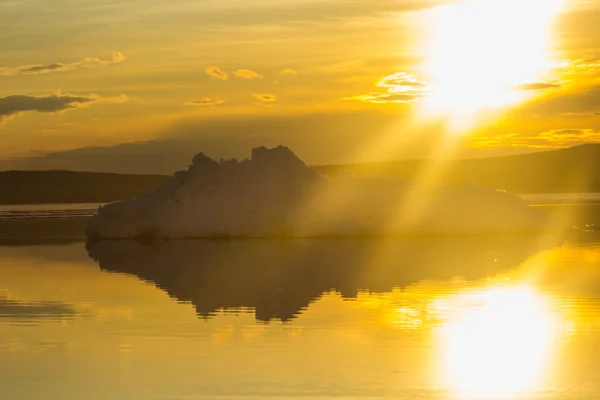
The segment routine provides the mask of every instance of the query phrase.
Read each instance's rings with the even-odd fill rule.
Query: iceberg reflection
[[[220,310],[254,310],[257,319],[263,321],[276,320],[287,321],[297,316],[324,293],[334,290],[341,293],[343,298],[354,299],[360,291],[383,293],[425,280],[446,280],[458,277],[468,280],[477,280],[518,265],[531,255],[554,244],[535,236],[521,235],[484,237],[444,237],[404,239],[305,239],[279,240],[187,240],[142,242],[132,241],[94,241],[87,244],[88,252],[104,271],[131,274],[154,284],[179,301],[192,303],[199,316],[208,317]]]

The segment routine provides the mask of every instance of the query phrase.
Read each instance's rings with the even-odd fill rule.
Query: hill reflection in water
[[[89,242],[86,246],[90,257],[97,261],[103,271],[130,274],[155,285],[180,302],[191,302],[199,317],[210,317],[220,310],[254,309],[256,318],[261,321],[280,320],[285,322],[297,317],[309,305],[324,293],[335,290],[348,299],[356,298],[358,291],[383,293],[425,280],[442,281],[460,277],[469,280],[477,280],[519,265],[531,255],[561,243],[527,235],[477,237],[389,238],[262,240],[184,240],[143,243],[134,241],[107,241]]]

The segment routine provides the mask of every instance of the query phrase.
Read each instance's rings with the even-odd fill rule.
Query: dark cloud
[[[60,63],[52,63],[54,64],[42,65],[26,65],[8,68],[0,68],[0,76],[28,75],[34,75],[45,74],[55,72],[69,71],[75,69],[74,67]]]
[[[564,129],[560,130],[556,130],[548,132],[546,134],[554,137],[569,136],[580,136],[585,134],[587,130],[575,129]]]
[[[225,101],[223,100],[217,100],[209,98],[204,98],[200,100],[189,101],[183,104],[186,106],[214,106],[225,103]]]
[[[97,97],[73,96],[68,94],[64,95],[57,94],[43,97],[38,97],[23,95],[16,95],[0,98],[0,121],[23,112],[34,111],[45,113],[52,113],[76,108],[83,107],[87,104],[97,101]]]
[[[257,99],[264,102],[275,102],[276,100],[276,96],[272,94],[257,93],[253,93],[253,96]]]
[[[66,70],[70,69],[65,65],[60,63],[54,63],[56,64],[42,65],[26,67],[22,67],[20,72],[23,74],[38,74],[56,71],[62,70]]]
[[[562,86],[561,85],[550,83],[545,83],[542,82],[538,83],[530,83],[518,85],[515,89],[516,90],[543,90],[555,88],[559,88]]]
[[[93,58],[89,57],[77,62],[67,64],[61,63],[53,63],[45,65],[25,65],[14,67],[4,68],[0,68],[0,76],[27,75],[36,75],[67,71],[78,69],[78,68],[104,66],[120,63],[124,61],[126,57],[121,53],[117,52],[112,54],[111,60],[104,60],[97,58]]]
[[[68,94],[53,94],[53,95],[37,97],[26,95],[16,95],[0,98],[0,123],[11,117],[15,116],[21,113],[34,111],[44,113],[52,113],[81,108],[97,102],[105,102],[120,103],[128,101],[128,97],[124,95],[108,98],[103,98],[95,95],[83,96],[76,96]]]
[[[227,73],[223,72],[219,67],[215,66],[210,66],[206,68],[205,68],[204,72],[209,75],[216,78],[224,81],[228,80],[228,76]]]

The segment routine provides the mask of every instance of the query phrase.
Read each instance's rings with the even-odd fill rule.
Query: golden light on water
[[[468,312],[461,316],[452,319],[437,332],[437,338],[441,353],[442,374],[445,385],[452,393],[456,393],[462,398],[518,398],[521,393],[543,390],[543,381],[548,372],[546,367],[552,364],[554,346],[553,342],[557,324],[556,317],[549,312],[548,300],[529,286],[524,285],[485,289],[481,292],[457,295],[460,301],[469,303]]]
[[[526,93],[515,89],[520,85],[537,82],[545,78],[546,73],[553,63],[551,51],[552,43],[552,22],[561,9],[562,0],[470,0],[459,4],[435,9],[431,14],[433,19],[429,29],[433,31],[429,52],[429,61],[425,68],[430,77],[431,89],[424,108],[431,112],[449,113],[455,116],[471,116],[482,109],[506,106],[524,100]]]

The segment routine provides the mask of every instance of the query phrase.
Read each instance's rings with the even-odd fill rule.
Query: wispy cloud
[[[36,75],[60,72],[71,71],[81,68],[90,68],[102,66],[106,66],[123,62],[126,58],[122,53],[114,52],[110,60],[104,60],[97,58],[88,57],[83,59],[83,60],[71,63],[57,63],[33,65],[24,65],[13,67],[6,67],[0,68],[0,76],[29,75]]]
[[[341,100],[352,100],[365,102],[378,104],[393,103],[407,103],[414,102],[422,98],[425,95],[421,92],[412,92],[394,93],[372,92],[372,93],[343,98]]]
[[[566,85],[564,90],[550,90],[547,95],[539,98],[532,102],[527,102],[511,110],[510,113],[515,116],[529,115],[550,116],[554,115],[573,116],[589,116],[600,111],[600,84],[593,82],[590,84],[580,84],[567,87]]]
[[[593,129],[563,129],[559,130],[553,130],[542,133],[539,136],[539,138],[552,142],[558,143],[562,143],[567,142],[567,143],[576,142],[600,142],[600,132]]]
[[[555,69],[565,74],[574,74],[578,75],[593,74],[599,73],[597,72],[600,71],[600,60],[595,57],[586,57],[584,58],[576,59],[564,61],[557,65]]]
[[[285,69],[280,72],[281,75],[290,75],[288,76],[298,75],[298,72],[292,69]]]
[[[381,80],[376,83],[376,86],[389,89],[390,92],[395,93],[407,91],[411,91],[423,89],[427,88],[427,84],[424,82],[419,80],[412,75],[408,73],[404,72],[398,72],[382,78]]]
[[[234,73],[232,74],[239,78],[244,79],[252,80],[253,79],[262,79],[263,77],[264,76],[252,70],[243,69],[239,69],[232,72]]]
[[[225,100],[216,100],[207,97],[199,100],[189,101],[183,104],[186,106],[194,106],[207,107],[214,106],[225,103]]]
[[[253,93],[253,95],[256,99],[261,101],[264,102],[275,102],[276,100],[276,96],[272,94],[257,93]]]
[[[552,83],[536,82],[534,83],[528,83],[519,85],[514,88],[516,90],[543,90],[556,88],[560,88],[561,86],[562,85]]]
[[[10,118],[25,112],[53,113],[87,107],[92,104],[100,102],[121,103],[125,102],[129,100],[128,96],[123,95],[115,97],[102,97],[95,95],[83,96],[79,96],[57,93],[52,95],[39,97],[24,95],[16,95],[0,98],[0,124]]]
[[[341,98],[344,100],[351,100],[380,104],[391,103],[407,103],[414,102],[426,96],[428,87],[427,83],[419,80],[412,75],[405,72],[398,72],[384,77],[377,82],[375,86],[385,89],[385,92],[372,92],[367,94]]]
[[[600,143],[600,131],[593,129],[560,129],[556,130],[552,130],[540,133],[536,135],[523,135],[516,133],[512,133],[490,136],[482,135],[476,136],[470,139],[470,145],[474,147],[511,147],[534,148],[559,148],[588,143]]]
[[[228,80],[228,76],[227,73],[223,72],[219,67],[215,66],[210,66],[206,68],[205,68],[204,72],[209,75],[216,78],[224,81]]]

